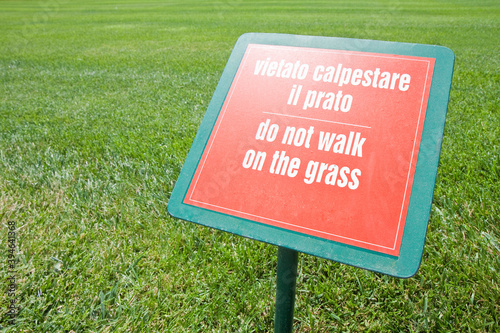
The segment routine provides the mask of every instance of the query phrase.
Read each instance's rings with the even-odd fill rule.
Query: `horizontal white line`
[[[368,126],[355,124],[345,123],[333,121],[326,120],[313,118],[299,116],[282,114],[278,113],[267,112],[263,112],[264,114],[268,114],[281,116],[288,117],[303,119],[316,121],[330,123],[338,124],[342,125],[358,127],[371,129],[370,128],[372,127]]]

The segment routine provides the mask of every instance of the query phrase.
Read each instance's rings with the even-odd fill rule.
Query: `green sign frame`
[[[454,65],[454,53],[446,47],[417,44],[343,38],[257,33],[247,33],[239,38],[231,54],[185,162],[168,204],[168,211],[174,217],[260,241],[357,267],[401,278],[411,277],[417,272],[421,262],[431,208],[438,167]],[[435,58],[434,70],[413,184],[399,256],[392,256],[316,237],[189,205],[183,202],[217,119],[245,52],[249,44],[277,45],[352,51]]]

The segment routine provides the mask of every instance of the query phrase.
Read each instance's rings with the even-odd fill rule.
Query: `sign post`
[[[278,247],[277,285],[275,316],[275,333],[288,333],[292,332],[294,311],[295,296],[298,260],[298,252],[293,250],[282,247]]]
[[[176,217],[279,246],[276,321],[288,327],[293,316],[293,300],[280,305],[281,300],[289,300],[295,285],[297,251],[401,278],[409,277],[416,273],[421,261],[437,172],[455,56],[448,48],[437,46],[352,39],[271,34],[244,34],[236,43],[168,203],[169,212]]]

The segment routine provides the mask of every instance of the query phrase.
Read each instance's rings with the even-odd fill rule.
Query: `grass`
[[[165,207],[198,127],[236,39],[244,32],[274,32],[372,39],[444,45],[456,52],[456,63],[439,173],[422,266],[415,277],[403,281],[302,254],[299,258],[299,274],[294,327],[297,332],[367,331],[438,332],[495,332],[500,330],[500,156],[500,54],[500,6],[497,1],[424,1],[407,3],[387,0],[373,1],[303,2],[184,1],[178,2],[117,0],[112,2],[51,0],[34,1],[0,0],[0,204],[1,240],[0,323],[3,332],[265,332],[273,331],[276,260],[275,247],[170,218]],[[19,312],[15,324],[10,326],[6,313],[8,304],[7,221],[17,223],[16,275]]]

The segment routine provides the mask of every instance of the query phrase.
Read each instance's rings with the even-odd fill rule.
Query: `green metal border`
[[[247,33],[239,38],[231,54],[188,155],[168,204],[168,211],[172,216],[253,239],[365,269],[402,278],[412,277],[417,271],[421,262],[437,173],[454,64],[454,54],[450,49],[439,46],[341,38],[257,33]],[[435,58],[435,66],[415,174],[399,257],[392,256],[263,224],[189,205],[183,203],[188,189],[223,104],[243,57],[248,44],[279,45],[367,52]]]

